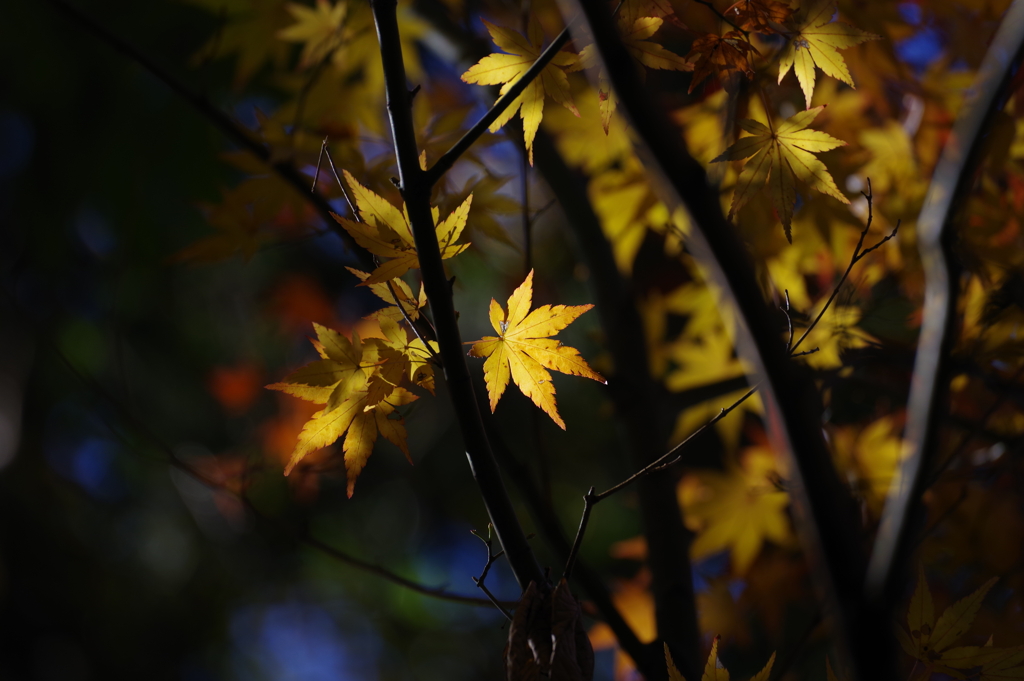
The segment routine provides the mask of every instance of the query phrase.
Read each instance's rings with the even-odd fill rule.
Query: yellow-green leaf
[[[806,106],[810,107],[815,81],[815,65],[827,75],[835,78],[853,87],[854,83],[844,60],[838,51],[880,37],[844,23],[831,21],[837,10],[835,0],[809,0],[793,16],[794,31],[789,35],[789,40],[781,55],[779,65],[779,84],[790,69],[794,71],[805,96]]]
[[[773,127],[750,119],[737,122],[750,136],[741,138],[712,162],[748,159],[737,181],[729,214],[730,219],[767,181],[772,202],[780,216],[788,239],[792,241],[791,226],[796,195],[795,187],[798,180],[821,192],[848,204],[849,200],[841,193],[825,166],[814,154],[847,144],[821,131],[805,129],[825,107],[821,106],[797,114]]]
[[[993,577],[971,594],[955,603],[945,610],[936,623],[931,639],[931,648],[936,651],[942,651],[952,646],[954,642],[968,630],[976,615],[984,597],[999,578]]]
[[[534,17],[528,27],[528,36],[484,21],[495,44],[507,54],[493,53],[483,58],[462,75],[463,82],[485,85],[503,85],[499,93],[503,95],[532,65],[542,53],[543,31]],[[569,83],[563,67],[572,65],[578,59],[574,53],[558,52],[551,61],[490,127],[490,132],[495,132],[507,123],[518,110],[523,121],[525,143],[531,166],[533,162],[532,148],[535,137],[543,116],[544,99],[547,95],[578,116],[578,112],[572,99]]]
[[[554,387],[548,369],[585,377],[604,382],[604,378],[590,367],[576,349],[564,345],[550,337],[563,329],[593,306],[544,305],[531,312],[533,271],[531,270],[523,284],[516,289],[508,300],[507,314],[493,298],[490,305],[490,321],[498,336],[487,336],[474,343],[469,353],[473,357],[486,358],[483,370],[493,413],[511,377],[526,396],[542,409],[564,430],[566,425],[557,412]]]

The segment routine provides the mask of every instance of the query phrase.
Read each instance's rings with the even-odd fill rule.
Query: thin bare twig
[[[794,336],[794,328],[792,318],[790,313],[791,309],[790,299],[788,289],[785,289],[785,306],[780,306],[784,313],[787,321],[788,337],[786,347],[787,352],[792,352],[792,348]]]
[[[593,485],[583,497],[585,505],[578,530],[567,560],[563,576],[564,581],[570,579],[589,521],[592,509],[594,505],[598,500],[595,494],[595,489]]]
[[[511,622],[513,616],[493,594],[485,584],[486,578],[492,565],[504,554],[504,549],[493,554],[492,525],[489,524],[487,537],[485,538],[472,529],[472,534],[480,539],[485,544],[487,552],[487,557],[485,565],[479,577],[472,577],[476,586],[482,590],[493,605]]]
[[[732,404],[727,407],[721,409],[719,413],[663,455],[642,469],[621,482],[596,496],[594,504],[601,501],[627,487],[642,477],[649,474],[653,471],[660,470],[675,463],[680,460],[679,456],[669,462],[669,458],[673,456],[700,434],[724,418],[750,397],[757,391],[756,385]]]
[[[849,276],[854,266],[863,258],[896,236],[901,223],[898,221],[892,232],[867,249],[862,249],[865,239],[873,221],[873,196],[870,178],[867,178],[868,191],[861,194],[867,199],[869,212],[865,227],[862,231],[849,265],[830,295],[824,306],[815,318],[792,347],[791,352],[796,350],[820,321],[838,294],[842,286]]]

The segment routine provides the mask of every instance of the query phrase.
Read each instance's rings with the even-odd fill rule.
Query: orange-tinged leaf
[[[811,0],[802,6],[792,17],[795,28],[781,55],[779,65],[779,84],[790,69],[794,71],[805,96],[806,106],[810,107],[815,81],[815,65],[825,73],[853,87],[854,83],[844,60],[838,51],[880,37],[844,23],[831,21],[837,10],[836,0]]]
[[[739,0],[722,13],[734,23],[745,30],[767,33],[780,33],[785,30],[781,25],[791,17],[794,10],[785,3],[778,0]]]
[[[753,68],[750,62],[751,54],[760,54],[739,31],[731,31],[721,36],[714,34],[707,34],[695,39],[686,58],[697,57],[693,67],[694,71],[688,91],[692,92],[714,70],[719,73],[731,70],[739,71],[749,79],[753,77]]]
[[[847,144],[821,131],[805,129],[825,107],[821,106],[797,114],[772,128],[753,120],[743,120],[738,123],[750,136],[741,138],[712,162],[748,159],[738,179],[729,214],[730,219],[767,181],[772,202],[780,215],[788,241],[792,241],[791,226],[796,195],[795,188],[797,179],[820,192],[849,204],[849,200],[841,193],[825,166],[814,154]]]
[[[419,263],[412,232],[404,207],[400,210],[385,199],[363,186],[347,171],[343,171],[346,182],[351,189],[362,221],[356,221],[331,213],[335,220],[352,236],[355,241],[375,255],[389,259],[378,267],[374,272],[364,278],[360,285],[369,286],[384,283],[399,277],[410,269],[419,268]],[[462,204],[443,221],[437,225],[438,212],[435,207],[432,211],[435,222],[435,228],[443,259],[451,258],[468,248],[468,243],[457,243],[467,223],[473,195],[469,195]],[[386,300],[394,298],[382,291],[377,294]]]
[[[326,406],[315,413],[303,427],[285,470],[286,476],[309,454],[332,444],[344,436],[343,447],[345,465],[348,476],[348,495],[352,495],[355,482],[370,455],[379,432],[401,449],[408,459],[409,452],[405,442],[406,434],[401,418],[389,419],[396,407],[414,401],[418,397],[399,385],[408,379],[411,361],[407,354],[406,345],[373,338],[361,342],[355,333],[351,340],[337,332],[316,324],[317,339],[313,343],[322,358],[295,371],[284,382],[266,386]],[[396,322],[383,318],[382,323],[395,337],[400,330]]]
[[[485,358],[484,371],[492,413],[511,378],[527,397],[543,410],[564,430],[566,426],[556,410],[555,391],[548,369],[585,377],[604,382],[604,378],[589,366],[576,349],[563,345],[550,337],[563,329],[593,306],[544,305],[531,312],[533,271],[531,270],[523,284],[517,288],[509,298],[507,314],[493,298],[490,305],[490,320],[498,336],[487,336],[473,344],[469,354],[474,357]]]
[[[528,27],[528,36],[484,21],[496,45],[507,54],[493,53],[483,58],[462,75],[463,82],[485,85],[502,85],[500,92],[503,96],[508,90],[532,65],[542,53],[543,32],[534,17]],[[578,116],[578,112],[572,99],[568,79],[562,67],[570,66],[576,61],[576,55],[564,51],[558,53],[552,60],[490,127],[490,132],[495,132],[507,123],[518,110],[523,121],[525,143],[531,166],[533,162],[533,142],[542,119],[544,102],[547,95]]]

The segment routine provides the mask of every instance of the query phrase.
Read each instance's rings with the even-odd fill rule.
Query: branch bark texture
[[[794,494],[800,516],[800,527],[821,583],[835,598],[840,627],[845,635],[855,678],[866,678],[868,660],[877,660],[880,652],[888,650],[888,622],[869,621],[860,600],[866,560],[860,546],[860,531],[849,495],[839,480],[822,436],[820,417],[821,405],[811,380],[788,358],[777,327],[755,278],[755,270],[746,249],[720,210],[717,191],[712,191],[703,168],[688,153],[679,130],[675,129],[642,87],[610,17],[600,3],[562,1],[566,17],[578,8],[583,12],[607,74],[617,94],[620,108],[632,122],[642,159],[660,180],[663,195],[686,207],[694,226],[691,246],[732,301],[739,315],[738,339],[742,350],[752,361],[760,377],[769,411],[768,420],[774,442],[793,456]]]
[[[479,487],[492,524],[519,584],[525,590],[532,580],[544,589],[546,581],[513,508],[489,443],[478,407],[464,352],[454,307],[451,286],[445,274],[429,202],[431,185],[424,171],[420,168],[411,107],[411,94],[407,85],[396,13],[397,0],[372,0],[371,4],[381,50],[387,98],[387,107],[399,167],[400,181],[399,187],[406,204],[417,250],[425,291],[430,303],[446,380],[472,471]]]
[[[926,488],[932,458],[937,448],[949,387],[950,354],[955,343],[956,309],[959,292],[960,267],[955,252],[955,230],[966,198],[971,189],[993,119],[1011,93],[1014,77],[1024,58],[1024,0],[1014,0],[989,48],[971,91],[974,95],[964,106],[936,168],[917,227],[918,244],[926,280],[922,323],[912,379],[905,438],[913,447],[890,491],[866,578],[866,595],[875,608],[885,612],[899,600],[905,582],[907,563],[916,545],[910,534],[923,523],[922,496]]]

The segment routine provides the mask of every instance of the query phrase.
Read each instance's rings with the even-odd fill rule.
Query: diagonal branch
[[[431,187],[419,165],[417,145],[397,20],[397,0],[370,0],[381,51],[387,97],[387,106],[399,169],[399,188],[405,200],[417,250],[425,291],[431,306],[446,380],[472,471],[479,487],[492,524],[519,584],[525,590],[531,581],[545,589],[547,581],[530,546],[509,498],[485,431],[464,353],[450,283],[446,277],[429,202]]]
[[[621,109],[630,119],[648,168],[658,174],[665,192],[688,210],[695,227],[690,243],[738,310],[740,345],[757,369],[769,412],[768,422],[775,444],[792,455],[797,510],[802,512],[799,523],[823,587],[836,599],[840,629],[845,636],[856,678],[867,678],[865,665],[890,648],[885,638],[887,622],[868,620],[860,599],[865,560],[859,541],[860,531],[853,502],[837,476],[821,433],[821,402],[808,375],[793,364],[779,339],[775,319],[764,301],[748,255],[732,226],[723,218],[716,191],[709,191],[708,176],[683,145],[681,133],[667,120],[662,107],[651,101],[636,79],[628,55],[619,38],[616,29],[598,4],[563,0],[564,14],[582,9],[609,79],[618,94]]]
[[[918,224],[918,239],[926,283],[920,339],[912,378],[905,438],[915,449],[905,460],[889,494],[866,580],[866,595],[878,609],[887,608],[898,598],[904,583],[907,562],[915,545],[910,537],[923,518],[921,499],[926,487],[929,461],[937,446],[949,383],[949,356],[954,343],[960,269],[954,250],[954,227],[958,224],[964,201],[972,186],[993,116],[1002,109],[1024,57],[1024,0],[1013,1],[987,53],[971,90],[974,94],[957,121],[937,167]]]
[[[539,76],[541,72],[568,41],[570,34],[568,25],[541,54],[531,67],[499,98],[486,114],[479,119],[425,174],[425,182],[432,187],[482,135],[490,126],[533,81]]]
[[[249,131],[237,123],[204,97],[193,92],[149,57],[132,45],[96,22],[87,15],[63,0],[48,0],[52,6],[71,20],[150,73],[181,99],[189,104],[233,142],[267,164],[270,169],[311,203],[329,228],[342,239],[348,249],[354,253],[365,267],[372,269],[372,259],[369,253],[355,242],[352,238],[331,216],[332,209],[326,198],[317,192],[309,190],[309,179],[290,162],[283,160],[272,160],[270,151],[264,144],[253,138]]]

